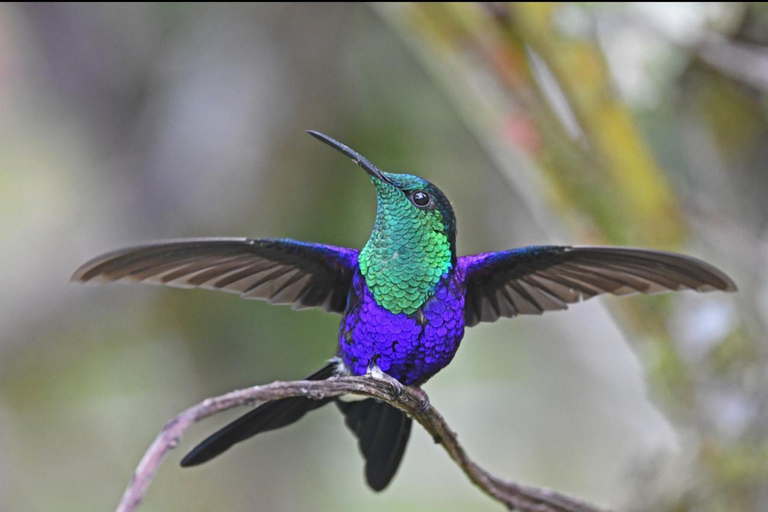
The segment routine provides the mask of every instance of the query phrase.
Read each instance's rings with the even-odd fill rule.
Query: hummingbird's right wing
[[[284,239],[215,238],[199,238],[163,241],[122,249],[99,256],[80,267],[72,276],[72,280],[83,282],[140,282],[184,288],[203,288],[236,293],[246,299],[260,299],[279,304],[292,304],[294,308],[321,307],[327,311],[343,312],[346,306],[348,291],[357,266],[358,250]]]

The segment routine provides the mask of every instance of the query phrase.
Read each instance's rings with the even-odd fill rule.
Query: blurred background
[[[732,275],[741,292],[596,299],[566,311],[471,328],[453,364],[425,387],[473,457],[498,476],[549,487],[624,511],[765,511],[768,507],[768,201],[768,8],[754,4],[492,4],[366,5],[1,4],[0,9],[0,280],[0,511],[111,511],[144,451],[168,418],[208,396],[259,383],[304,377],[334,353],[339,318],[316,310],[298,312],[208,291],[163,289],[142,285],[82,286],[67,282],[77,265],[104,251],[147,240],[196,236],[288,237],[361,248],[375,218],[375,193],[360,169],[303,132],[318,129],[351,145],[386,170],[416,173],[438,184],[452,200],[459,219],[459,249],[462,254],[544,243],[632,245],[679,251],[705,259]],[[182,471],[177,461],[206,435],[244,411],[232,411],[194,426],[162,467],[142,511],[445,510],[501,510],[469,482],[422,430],[416,427],[403,464],[391,487],[378,496],[366,488],[356,444],[335,409],[325,407],[291,428],[258,437],[206,465]]]

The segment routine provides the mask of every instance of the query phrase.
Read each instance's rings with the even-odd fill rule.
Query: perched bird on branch
[[[420,386],[451,362],[467,327],[505,317],[556,310],[603,293],[623,295],[690,289],[696,291],[737,291],[734,282],[720,270],[700,260],[673,253],[632,248],[585,246],[537,246],[459,257],[455,250],[456,222],[450,202],[435,185],[417,176],[384,172],[349,147],[317,131],[309,134],[348,156],[370,176],[379,200],[372,236],[361,250],[283,239],[208,238],[163,241],[115,251],[95,258],[77,270],[72,279],[84,282],[136,281],[185,288],[197,287],[236,293],[247,299],[262,299],[299,308],[319,307],[342,315],[337,352],[331,362],[307,379],[327,379],[337,375],[362,375],[372,371],[382,371],[407,386]],[[313,400],[297,396],[263,404],[207,438],[182,460],[182,466],[195,466],[216,457],[230,447],[257,434],[291,425],[309,412],[334,401],[357,438],[366,463],[365,474],[368,484],[378,492],[388,485],[400,464],[410,433],[412,419],[399,410],[371,399],[347,402],[336,399]]]

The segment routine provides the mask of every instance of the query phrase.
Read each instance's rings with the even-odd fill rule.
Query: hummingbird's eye
[[[423,208],[429,205],[431,201],[430,196],[426,193],[422,191],[415,191],[410,197],[412,202],[418,207]]]

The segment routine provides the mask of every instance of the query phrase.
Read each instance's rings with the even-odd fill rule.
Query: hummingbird
[[[274,304],[290,304],[296,309],[317,307],[342,315],[336,355],[308,380],[321,380],[340,375],[363,375],[373,371],[383,372],[406,386],[421,386],[453,360],[467,327],[519,315],[540,315],[601,294],[625,295],[684,290],[736,292],[737,286],[724,272],[699,259],[675,253],[626,247],[541,245],[463,256],[456,253],[456,219],[450,202],[438,187],[415,175],[385,172],[348,146],[315,130],[307,133],[345,155],[367,173],[377,193],[377,213],[370,238],[361,250],[286,239],[200,238],[161,241],[125,248],[96,257],[76,270],[71,279],[81,282],[139,282],[183,288],[202,288],[239,294],[242,298],[266,300]],[[334,402],[357,440],[365,462],[365,478],[372,490],[381,491],[390,483],[401,462],[410,434],[412,419],[402,411],[373,399],[349,401],[333,398],[317,400],[297,396],[263,404],[208,437],[180,461],[183,467],[200,465],[252,436],[291,425],[309,412]]]

